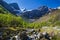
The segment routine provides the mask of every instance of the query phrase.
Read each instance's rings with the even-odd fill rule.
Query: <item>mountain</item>
[[[14,15],[20,15],[21,11],[17,3],[10,3],[9,5],[14,9],[13,12],[17,14]]]
[[[22,17],[29,19],[37,19],[50,12],[50,9],[46,6],[42,6],[38,8],[30,11],[25,11],[27,12],[22,13]]]
[[[9,4],[2,0],[0,0],[0,5],[1,5],[10,12],[15,15],[20,14],[20,10],[17,3],[13,3]]]
[[[43,16],[32,23],[32,25],[35,24],[41,27],[44,26],[52,26],[52,27],[56,26],[60,26],[60,9],[56,9],[58,10],[53,11],[48,14]]]
[[[0,5],[1,5],[7,10],[13,14],[18,16],[22,16],[23,18],[30,19],[37,19],[50,12],[52,9],[51,9],[46,6],[42,6],[36,9],[34,9],[30,11],[27,11],[25,8],[22,12],[20,9],[17,3],[11,3],[9,4],[2,0],[0,0]]]
[[[13,7],[14,9],[19,10],[20,10],[20,9],[17,3],[10,3],[9,5]]]

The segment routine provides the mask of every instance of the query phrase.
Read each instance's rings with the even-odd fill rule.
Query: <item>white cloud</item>
[[[59,9],[60,9],[60,5],[59,7],[56,8]]]

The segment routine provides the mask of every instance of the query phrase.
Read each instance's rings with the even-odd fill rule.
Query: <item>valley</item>
[[[51,37],[51,39],[50,40],[55,40],[56,39],[56,40],[60,40],[59,36],[60,37],[60,9],[59,8],[56,8],[54,9],[54,8],[50,8],[46,6],[41,6],[37,8],[36,9],[30,10],[30,11],[24,10],[24,11],[21,11],[20,8],[18,7],[18,4],[15,3],[11,3],[11,4],[6,3],[5,1],[2,0],[0,0],[0,38],[1,40],[13,40],[13,37],[15,37],[16,38],[16,40],[18,40],[19,37],[21,36],[24,35],[23,33],[24,33],[24,30],[27,33],[27,35],[29,38],[32,38],[32,40],[38,40],[39,38],[36,38],[35,37],[33,38],[33,36],[35,36],[38,37],[36,36],[36,33],[39,34],[41,32],[43,34],[44,32],[47,32],[49,36],[49,39]],[[54,36],[49,35],[52,33],[54,34]],[[43,35],[42,40],[44,39],[45,40],[44,38],[45,36]],[[22,35],[19,34],[22,33]],[[38,30],[40,30],[39,32]],[[18,38],[16,38],[18,36]],[[18,35],[16,36],[16,35]],[[23,33],[22,33],[23,32]],[[36,33],[35,32],[36,32]],[[26,35],[25,35],[26,36]],[[39,35],[38,35],[39,36]],[[11,39],[12,38],[12,39]],[[25,39],[24,40],[25,40]]]

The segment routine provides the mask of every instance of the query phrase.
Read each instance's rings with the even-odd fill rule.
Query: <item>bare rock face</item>
[[[30,11],[25,11],[27,12],[22,13],[22,16],[29,19],[34,19],[39,18],[46,14],[50,12],[49,8],[46,6],[42,6],[38,8]]]

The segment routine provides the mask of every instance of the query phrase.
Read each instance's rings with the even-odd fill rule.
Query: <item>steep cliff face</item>
[[[21,11],[17,3],[13,3],[9,4],[14,10],[13,9],[14,13],[17,13],[14,15],[20,16],[21,12]]]
[[[0,0],[0,5],[1,5],[10,12],[15,15],[20,13],[20,10],[17,3],[15,3],[9,4],[2,0]]]

